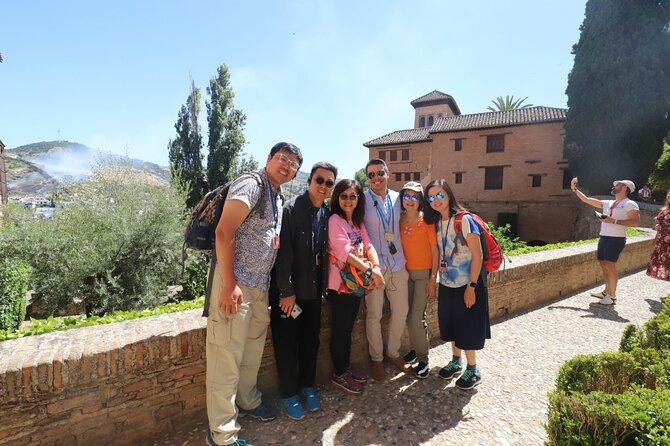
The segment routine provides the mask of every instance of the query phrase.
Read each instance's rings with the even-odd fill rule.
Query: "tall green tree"
[[[498,96],[495,100],[491,100],[493,106],[488,106],[487,109],[494,112],[497,111],[506,111],[511,110],[528,108],[533,106],[533,104],[523,104],[527,97],[518,99],[515,99],[513,95],[508,95],[503,98],[502,96]]]
[[[355,172],[354,179],[358,181],[361,185],[362,189],[365,190],[369,188],[368,180],[365,169],[361,168]]]
[[[209,134],[208,139],[209,154],[207,160],[207,179],[210,188],[214,188],[233,179],[236,174],[242,171],[257,169],[257,164],[253,158],[248,160],[243,157],[243,147],[246,141],[243,133],[246,117],[243,112],[235,108],[233,103],[234,93],[230,83],[230,74],[227,65],[223,64],[217,68],[217,76],[210,80],[207,90],[210,100],[206,103]]]
[[[186,202],[189,207],[193,207],[205,193],[204,174],[201,151],[203,143],[198,119],[201,97],[199,89],[195,87],[193,80],[191,80],[191,91],[187,99],[187,103],[181,107],[175,127],[177,134],[174,140],[170,140],[168,144],[169,160],[172,182],[186,192]]]
[[[615,179],[628,178],[639,184],[643,184],[662,152],[662,141],[670,128],[670,35],[668,25],[670,21],[670,0],[589,0],[586,5],[586,12],[579,41],[573,48],[574,66],[569,75],[567,91],[569,109],[565,129],[565,143],[571,170],[580,177],[580,184],[595,193],[606,193]]]

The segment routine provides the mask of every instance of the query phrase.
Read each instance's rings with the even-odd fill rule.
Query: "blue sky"
[[[572,45],[577,42],[587,0],[535,1],[368,1],[172,1],[40,1],[4,2],[0,46],[5,61],[0,66],[0,139],[10,148],[38,141],[62,139],[167,165],[167,143],[173,136],[178,111],[188,96],[191,76],[206,98],[205,88],[222,62],[229,66],[236,105],[247,115],[245,151],[263,164],[271,145],[284,139],[301,147],[307,168],[321,159],[338,165],[341,177],[349,177],[368,160],[363,143],[391,131],[413,127],[414,110],[408,102],[435,89],[454,96],[463,114],[483,112],[495,96],[511,94],[535,105],[566,107],[567,76],[573,64]],[[203,100],[201,126],[205,142],[207,127]]]

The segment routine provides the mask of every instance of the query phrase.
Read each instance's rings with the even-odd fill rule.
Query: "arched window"
[[[432,126],[434,122],[434,118],[432,115],[428,117],[428,126]]]
[[[420,117],[419,122],[419,127],[425,127],[425,117]]]

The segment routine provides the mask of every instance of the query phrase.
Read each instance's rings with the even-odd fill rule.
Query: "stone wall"
[[[0,445],[136,444],[205,417],[205,321],[197,310],[183,312],[24,338],[0,343]],[[595,243],[516,257],[502,270],[489,276],[491,316],[493,320],[528,310],[597,283],[601,278],[595,255]],[[645,267],[653,246],[653,232],[629,240],[618,265],[622,274]],[[323,383],[329,375],[331,366],[329,357],[330,313],[327,302],[324,307],[318,371],[318,379]],[[355,325],[351,362],[366,370],[368,361],[363,309]],[[268,336],[258,385],[271,393],[277,384],[271,342]],[[437,338],[436,301],[431,301],[427,314],[431,335]]]

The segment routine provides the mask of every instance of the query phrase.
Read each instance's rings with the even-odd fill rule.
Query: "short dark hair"
[[[372,159],[368,161],[365,167],[365,172],[367,175],[367,170],[369,166],[374,165],[382,165],[384,169],[388,172],[388,168],[384,160],[380,159],[376,158],[378,159]]]
[[[272,157],[277,153],[281,151],[287,152],[292,154],[296,156],[300,165],[302,165],[303,161],[303,156],[299,148],[293,144],[286,142],[279,142],[273,146],[270,152],[270,157]]]
[[[320,168],[323,169],[330,171],[333,173],[335,178],[337,178],[338,171],[337,167],[336,167],[330,163],[322,161],[315,163],[312,167],[307,181],[310,182],[313,175],[316,170]]]
[[[365,194],[364,194],[360,183],[354,179],[341,179],[334,187],[330,201],[330,207],[331,215],[334,214],[338,215],[343,218],[346,218],[345,214],[339,204],[339,197],[341,193],[350,188],[354,188],[354,189],[358,195],[358,199],[356,207],[353,212],[352,217],[352,222],[358,227],[362,226],[365,213]]]
[[[436,186],[442,188],[446,193],[449,200],[449,206],[451,214],[455,214],[459,212],[466,211],[467,209],[461,205],[456,198],[451,188],[445,179],[436,179],[427,184],[424,189],[424,196],[428,198],[428,193],[429,189]],[[427,223],[436,223],[441,220],[441,214],[437,211],[433,209],[427,199],[423,203],[422,208],[424,215],[424,221]]]

